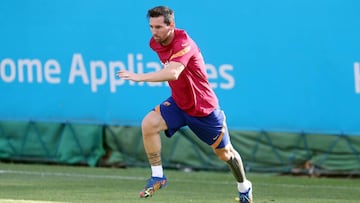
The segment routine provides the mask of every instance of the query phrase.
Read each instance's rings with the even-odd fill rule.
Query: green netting
[[[72,164],[77,163],[87,164],[91,166],[95,166],[104,153],[102,142],[102,127],[94,125],[84,125],[49,123],[19,122],[0,122],[0,158],[23,161],[36,161],[60,163]]]
[[[161,138],[163,146],[162,151],[162,160],[164,165],[168,167],[173,167],[180,168],[184,167],[200,168],[204,169],[217,167],[223,168],[224,164],[213,154],[211,148],[203,143],[188,130],[180,130],[170,139],[166,137],[162,134]],[[107,163],[114,163],[122,165],[148,165],[145,151],[143,147],[143,143],[141,135],[141,127],[117,127],[107,126],[105,129],[105,145],[110,153]],[[114,156],[119,157],[119,161],[115,159]],[[119,155],[120,152],[122,156]]]
[[[0,159],[14,160],[41,161],[68,164],[87,164],[91,166],[101,165],[106,166],[148,166],[143,144],[140,127],[93,125],[62,123],[8,122],[0,122]],[[230,131],[232,143],[242,156],[247,171],[260,171],[293,172],[306,171],[310,173],[320,173],[326,171],[354,173],[360,173],[360,136],[311,134],[302,132],[298,133],[270,132],[262,131]],[[210,147],[200,141],[187,127],[179,131],[170,139],[162,134],[161,139],[163,144],[162,153],[162,159],[165,167],[178,168],[188,168],[212,170],[228,170],[227,166],[217,158]]]
[[[233,132],[232,135],[235,145],[238,149],[246,161],[246,166],[248,170],[263,171],[275,171],[292,172],[296,169],[315,170],[320,173],[323,171],[336,171],[340,172],[345,171],[360,171],[360,160],[359,156],[360,146],[360,137],[356,136],[336,135],[326,135],[301,133],[297,134],[293,133],[267,132]]]

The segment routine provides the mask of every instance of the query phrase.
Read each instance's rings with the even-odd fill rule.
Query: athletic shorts
[[[226,118],[224,112],[220,109],[216,109],[211,113],[207,116],[203,117],[197,117],[191,116],[179,108],[171,96],[161,104],[154,109],[156,111],[160,111],[160,112],[168,127],[165,131],[165,135],[170,138],[174,135],[176,131],[185,126],[189,127],[199,139],[216,149],[224,148],[228,144],[230,143],[229,133],[226,124]]]

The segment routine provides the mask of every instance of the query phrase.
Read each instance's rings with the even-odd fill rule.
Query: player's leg
[[[238,152],[234,149],[230,142],[224,148],[220,148],[214,149],[216,155],[222,160],[227,163],[238,184],[239,198],[239,202],[242,203],[251,203],[252,201],[252,186],[251,181],[247,180],[241,157]]]
[[[149,164],[152,166],[158,166],[162,165],[161,158],[161,143],[160,132],[167,129],[167,126],[165,122],[160,113],[155,111],[150,111],[144,118],[142,122],[142,135],[144,147],[148,158]],[[158,177],[163,175],[161,174],[154,174],[157,171],[153,171],[152,175],[158,176]],[[162,173],[162,171],[157,172]]]
[[[142,122],[142,128],[143,142],[144,146],[148,159],[151,169],[152,174],[145,187],[140,193],[140,197],[144,198],[152,196],[156,190],[166,186],[167,182],[166,176],[164,174],[161,159],[161,143],[160,132],[165,130],[165,136],[170,137],[181,127],[185,125],[182,115],[177,106],[173,101],[172,98],[168,98],[167,100],[158,106],[150,112],[145,116]]]
[[[189,117],[190,124],[189,126],[200,139],[212,147],[215,153],[219,158],[221,160],[227,163],[236,180],[238,184],[239,196],[240,198],[239,203],[251,203],[252,195],[251,182],[246,179],[245,173],[242,160],[239,154],[233,147],[231,143],[229,133],[226,124],[226,120],[224,112],[217,108],[215,111],[206,117],[200,118]]]
[[[246,178],[244,169],[243,165],[242,160],[239,154],[233,147],[231,144],[227,144],[224,148],[218,149],[214,149],[215,154],[223,161],[227,163],[233,174],[237,182],[242,182],[247,179]]]
[[[142,122],[142,134],[143,142],[144,146],[151,169],[152,173],[151,178],[149,178],[146,185],[139,195],[143,198],[151,197],[155,191],[167,185],[167,180],[163,173],[161,158],[161,143],[160,132],[167,129],[167,126],[165,122],[160,113],[155,111],[150,111],[144,118]]]

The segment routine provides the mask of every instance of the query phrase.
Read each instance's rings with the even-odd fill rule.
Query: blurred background
[[[151,72],[161,68],[161,63],[149,47],[150,32],[146,14],[148,9],[160,5],[170,6],[175,12],[176,26],[187,31],[198,44],[206,61],[210,81],[219,98],[221,106],[225,111],[233,143],[242,155],[248,171],[260,172],[265,171],[321,175],[326,174],[359,174],[360,170],[360,107],[360,24],[359,1],[353,0],[337,1],[317,0],[289,1],[285,0],[273,1],[260,0],[252,1],[177,1],[173,0],[152,2],[136,0],[131,1],[69,0],[2,0],[0,7],[0,161],[34,162],[97,166],[148,166],[142,144],[140,125],[142,117],[150,110],[169,96],[170,92],[166,83],[135,83],[115,78],[115,72],[123,68],[139,72]],[[226,166],[213,155],[210,148],[199,141],[188,128],[184,128],[172,139],[163,138],[164,166],[171,168],[202,170],[227,170]]]

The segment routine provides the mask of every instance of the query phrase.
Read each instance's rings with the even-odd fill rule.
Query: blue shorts
[[[230,141],[228,130],[226,124],[226,118],[224,112],[220,109],[216,109],[211,113],[207,116],[203,117],[198,117],[190,116],[178,107],[171,96],[156,108],[160,110],[160,112],[168,127],[164,134],[168,137],[172,137],[176,131],[185,126],[188,126],[195,134],[199,139],[216,149],[224,148]]]

